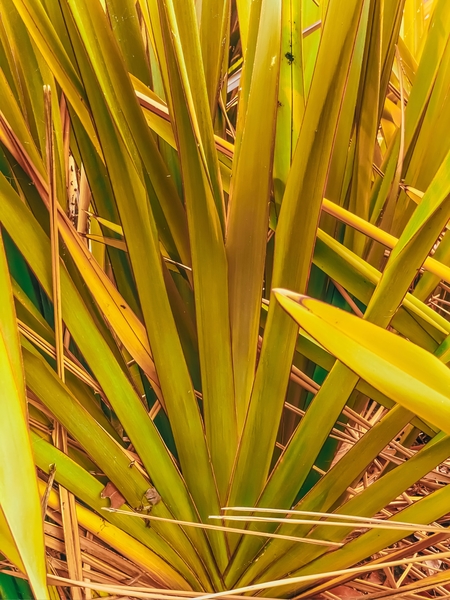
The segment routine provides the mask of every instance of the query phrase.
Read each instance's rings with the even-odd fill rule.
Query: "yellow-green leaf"
[[[428,352],[395,334],[337,308],[311,298],[283,290],[274,290],[275,295],[279,303],[306,331],[350,369],[383,393],[424,419],[450,434],[450,372],[446,366],[434,356]]]
[[[0,243],[0,380],[2,384],[2,418],[0,422],[0,500],[2,509],[36,598],[44,600],[48,597],[42,515],[27,423],[27,412],[24,375],[15,315],[12,291],[2,240]]]

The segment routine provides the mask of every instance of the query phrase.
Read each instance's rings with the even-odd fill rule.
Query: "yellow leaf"
[[[305,330],[340,361],[375,388],[427,421],[450,434],[450,370],[432,354],[401,337],[351,314],[314,299],[278,288],[274,292],[279,303],[297,322]]]

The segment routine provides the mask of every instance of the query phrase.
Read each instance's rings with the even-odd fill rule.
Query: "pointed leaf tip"
[[[329,352],[360,377],[381,392],[423,419],[450,434],[450,371],[438,358],[422,348],[394,333],[340,309],[312,298],[284,290],[274,290],[277,300],[288,314],[310,335]]]

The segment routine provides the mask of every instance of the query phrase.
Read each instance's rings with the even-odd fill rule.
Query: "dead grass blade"
[[[278,534],[254,531],[228,527],[185,521],[171,519],[138,513],[132,513],[128,511],[123,511],[119,509],[103,508],[103,510],[110,512],[114,512],[147,520],[161,521],[183,526],[193,527],[203,529],[228,532],[229,533],[234,533],[286,540],[330,547],[339,547],[343,544],[329,541],[317,540],[313,538],[303,538]]]
[[[404,529],[409,531],[414,530],[426,531],[436,533],[443,533],[443,528],[414,523],[397,521],[392,522],[392,528],[389,522],[382,519],[361,517],[350,515],[335,513],[294,510],[264,508],[232,507],[225,507],[221,510],[227,511],[232,510],[244,512],[282,514],[312,516],[323,518],[331,517],[335,519],[345,521],[344,523],[325,521],[284,518],[258,517],[243,517],[227,515],[226,520],[259,521],[294,524],[315,524],[322,525],[351,526],[369,528]],[[218,519],[224,519],[223,515],[221,516],[212,516],[209,518]]]

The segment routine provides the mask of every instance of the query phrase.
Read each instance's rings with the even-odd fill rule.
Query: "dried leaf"
[[[145,493],[145,497],[149,502],[151,506],[153,506],[157,504],[161,501],[161,497],[160,495],[154,487],[149,487]]]
[[[125,503],[125,499],[114,484],[110,480],[100,494],[101,498],[109,498],[111,507],[115,509],[121,507]]]

